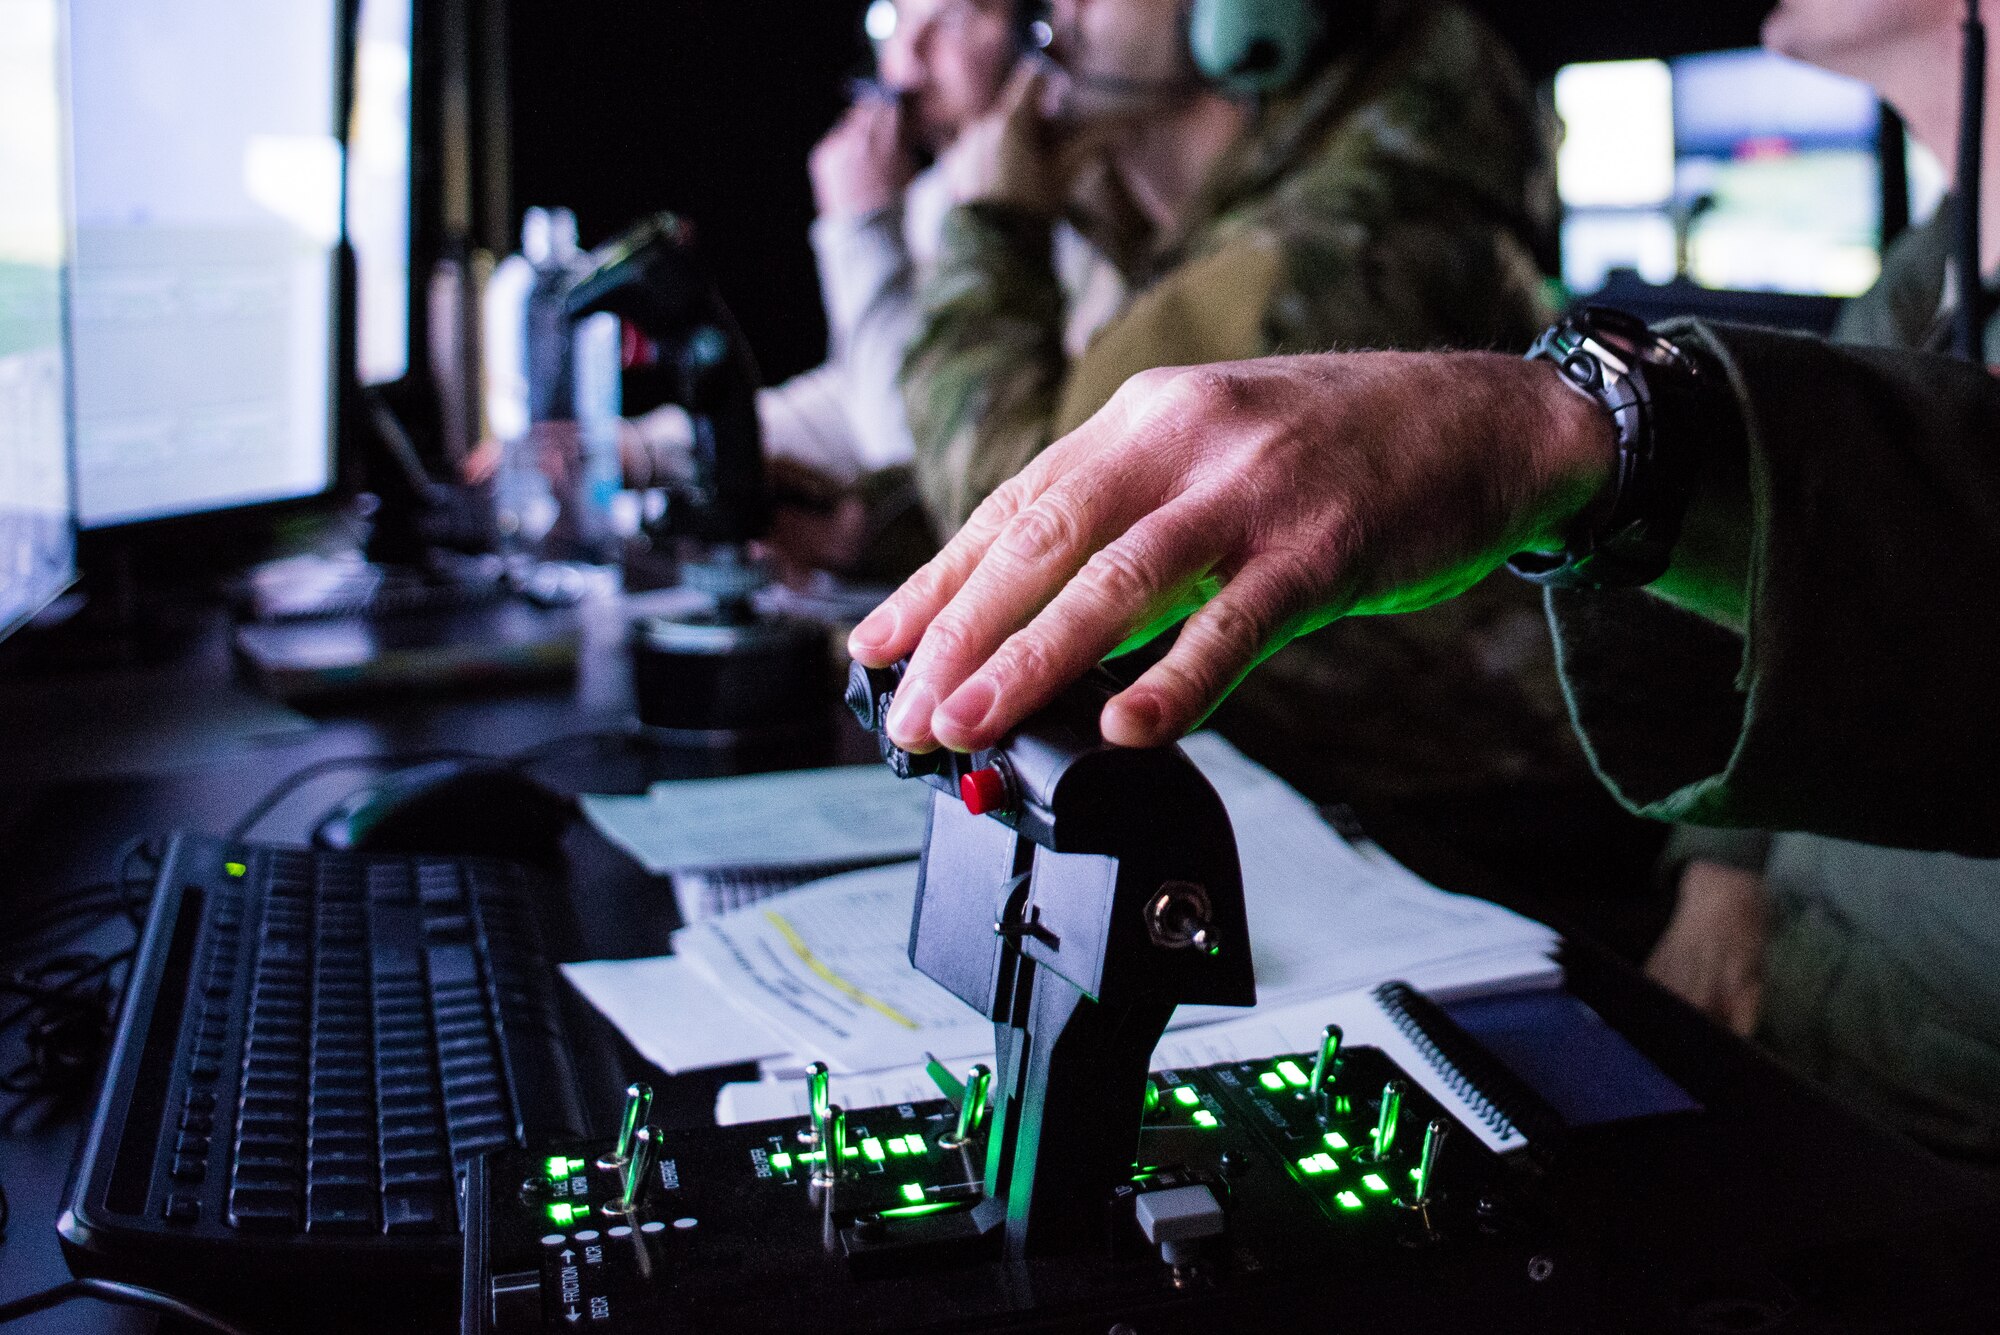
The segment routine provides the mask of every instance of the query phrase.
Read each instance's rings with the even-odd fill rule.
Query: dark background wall
[[[509,0],[509,77],[513,118],[512,174],[515,206],[565,204],[577,210],[586,244],[595,243],[647,212],[670,207],[696,220],[708,259],[772,379],[814,364],[823,354],[824,328],[806,235],[812,209],[804,165],[807,150],[839,114],[845,78],[861,69],[865,53],[858,20],[866,0]],[[1480,0],[1478,6],[1515,43],[1538,78],[1571,60],[1672,54],[1752,44],[1770,0],[1719,0],[1581,5],[1550,0]]]

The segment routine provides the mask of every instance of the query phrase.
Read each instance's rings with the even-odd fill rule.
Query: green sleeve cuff
[[[2000,856],[2000,692],[1992,684],[2000,643],[1991,582],[2000,542],[2000,384],[1980,369],[1928,354],[1837,348],[1815,339],[1745,328],[1698,326],[1691,331],[1727,364],[1745,423],[1754,538],[1748,561],[1746,633],[1739,635],[1640,592],[1550,594],[1549,604],[1572,714],[1598,772],[1627,806],[1643,815],[1689,824],[1806,831],[1870,843]]]

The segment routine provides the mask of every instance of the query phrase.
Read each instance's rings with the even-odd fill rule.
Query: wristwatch
[[[1629,588],[1651,583],[1667,570],[1688,504],[1723,376],[1713,358],[1669,341],[1629,314],[1604,307],[1583,307],[1543,333],[1526,357],[1551,363],[1571,389],[1597,403],[1611,420],[1616,445],[1611,501],[1596,524],[1569,536],[1561,552],[1519,552],[1507,562],[1517,575],[1544,586],[1569,589]]]

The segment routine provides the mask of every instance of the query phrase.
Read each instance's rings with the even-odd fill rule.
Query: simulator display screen
[[[66,248],[59,15],[56,0],[0,0],[0,197],[0,637],[40,609],[73,579],[74,550],[66,410],[67,378],[63,314],[63,273]]]

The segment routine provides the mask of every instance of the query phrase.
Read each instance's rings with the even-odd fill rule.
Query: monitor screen
[[[75,573],[67,411],[67,376],[63,321],[63,269],[67,249],[61,67],[61,24],[58,0],[0,0],[0,636],[6,635],[65,588]]]
[[[413,0],[361,0],[355,38],[354,98],[348,124],[346,227],[356,264],[357,362],[362,384],[381,385],[402,378],[408,370],[409,343]]]
[[[1881,183],[1877,149],[1879,104],[1868,86],[1766,52],[1752,50],[1689,57],[1673,61],[1677,199],[1690,210],[1688,266],[1693,279],[1710,288],[1853,296],[1870,287],[1880,273]]]
[[[76,250],[73,316],[79,514],[85,527],[135,522],[315,495],[332,482],[337,310],[334,258],[340,223],[341,152],[336,132],[338,0],[179,0],[171,4],[70,0]]]
[[[1865,290],[1880,272],[1881,181],[1876,144],[1879,110],[1867,86],[1758,50],[1743,49],[1661,61],[1619,61],[1568,66],[1557,74],[1554,91],[1563,134],[1557,173],[1564,206],[1563,270],[1570,289],[1585,294],[1601,288],[1612,269],[1630,269],[1649,282],[1666,283],[1681,273],[1709,288],[1846,296]]]

